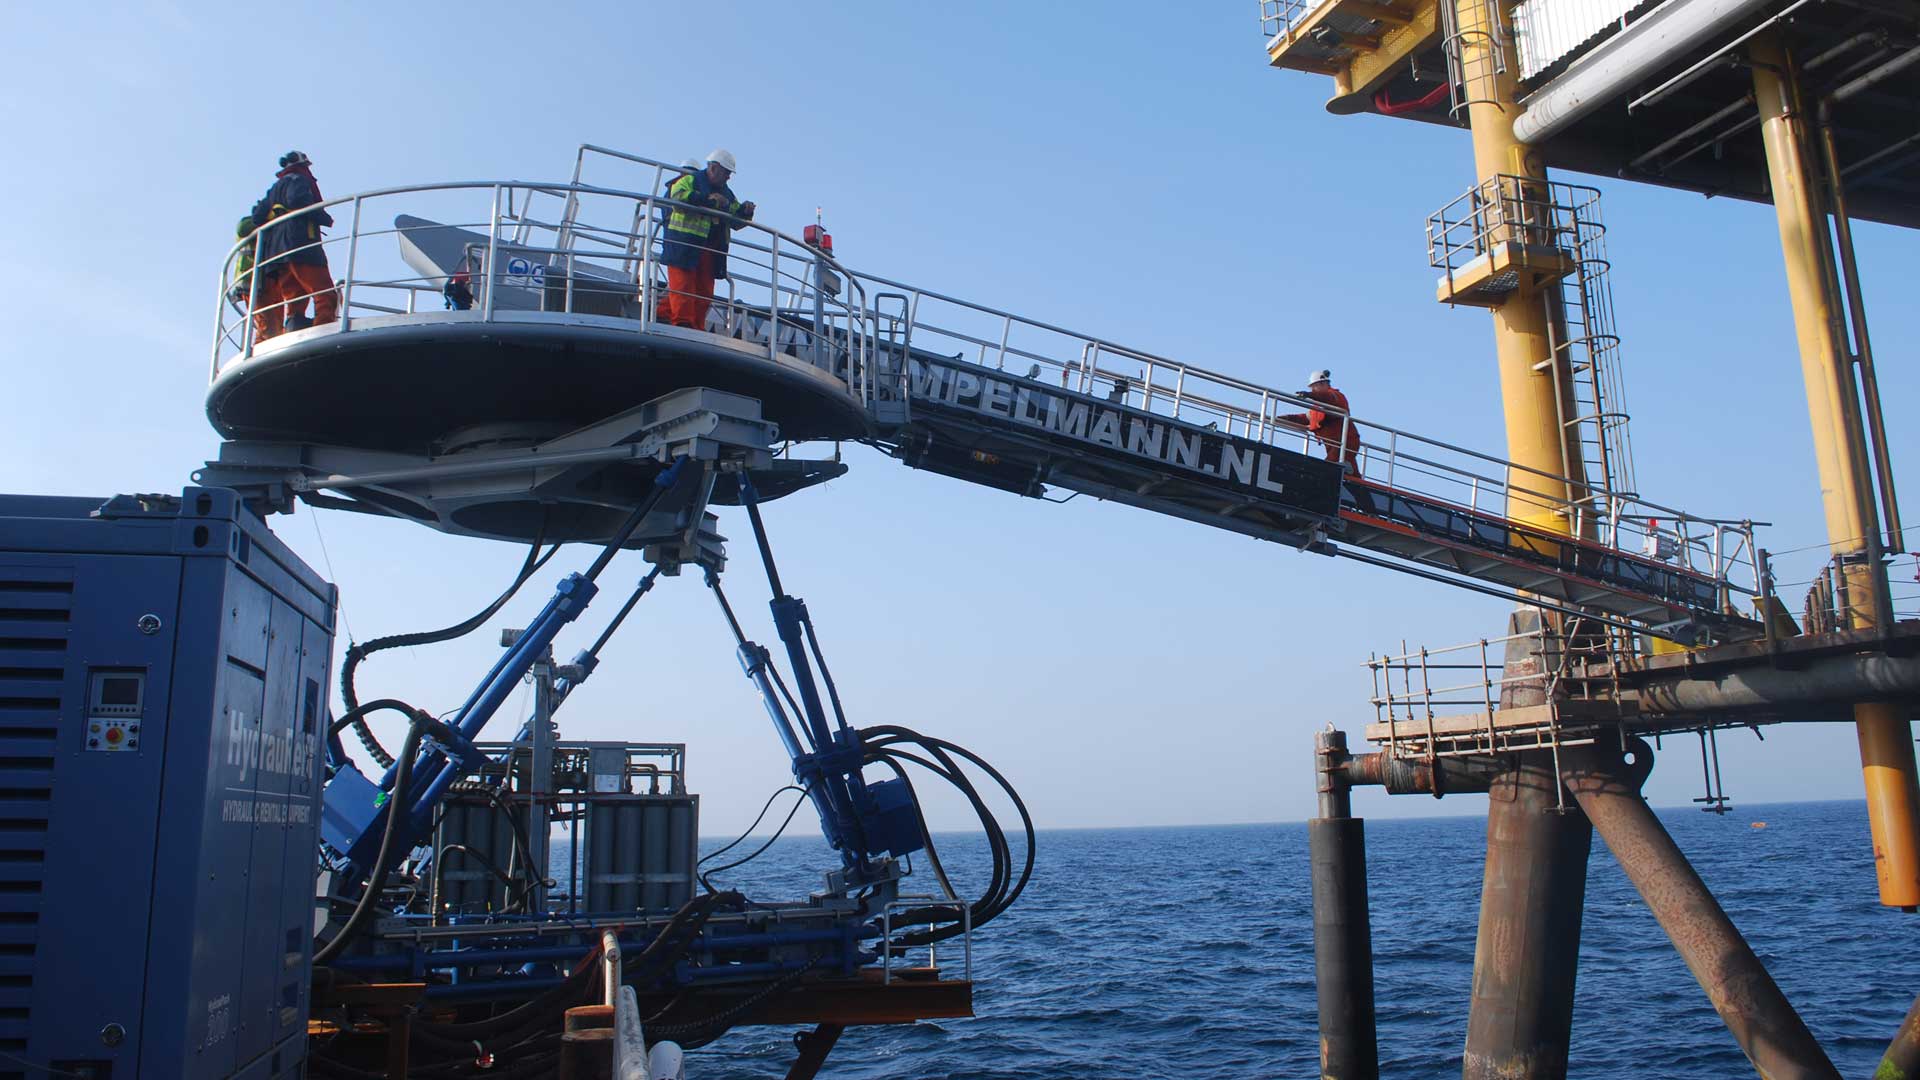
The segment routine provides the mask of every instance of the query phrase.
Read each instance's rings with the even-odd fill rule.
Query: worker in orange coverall
[[[1328,460],[1340,462],[1347,473],[1356,472],[1360,440],[1357,427],[1351,420],[1348,400],[1341,391],[1331,386],[1331,371],[1323,369],[1311,373],[1308,389],[1299,395],[1326,407],[1313,409],[1306,413],[1284,415],[1276,418],[1277,423],[1307,430],[1322,443]]]
[[[261,228],[258,262],[265,276],[262,280],[261,309],[256,311],[257,340],[269,338],[286,329],[297,329],[309,325],[303,316],[309,297],[313,303],[314,315],[310,325],[329,324],[338,318],[338,300],[321,237],[321,229],[334,223],[323,208],[299,215],[295,212],[323,201],[306,154],[292,150],[279,159],[280,167],[274,184],[252,210],[253,223]]]

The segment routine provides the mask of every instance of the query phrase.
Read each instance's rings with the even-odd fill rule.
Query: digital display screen
[[[102,680],[99,703],[110,706],[137,706],[139,702],[140,681],[137,677],[123,676],[121,677],[109,677]]]

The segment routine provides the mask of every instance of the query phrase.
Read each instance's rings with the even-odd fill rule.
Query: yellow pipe
[[[1855,557],[1845,568],[1850,626],[1872,628],[1886,588],[1884,569],[1878,564],[1875,540],[1877,528],[1850,360],[1845,348],[1834,291],[1825,213],[1819,201],[1808,119],[1791,61],[1777,38],[1768,33],[1751,45],[1754,81],[1814,439],[1824,513],[1834,555]],[[1917,773],[1910,722],[1902,706],[1867,702],[1854,706],[1881,903],[1910,910],[1920,907],[1920,777]]]
[[[1508,460],[1528,471],[1509,470],[1509,486],[1545,496],[1529,503],[1524,495],[1513,500],[1509,516],[1543,530],[1571,535],[1573,523],[1563,509],[1569,497],[1568,486],[1554,477],[1578,478],[1579,456],[1569,452],[1571,404],[1556,393],[1555,366],[1561,367],[1561,385],[1572,386],[1564,354],[1555,357],[1547,304],[1540,293],[1524,285],[1493,310],[1497,356],[1506,427]],[[1518,63],[1493,21],[1493,0],[1447,0],[1455,4],[1457,42],[1478,180],[1484,186],[1504,175],[1546,180],[1546,172],[1537,155],[1513,135]]]

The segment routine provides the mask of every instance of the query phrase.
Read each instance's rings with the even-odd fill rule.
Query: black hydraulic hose
[[[957,891],[953,888],[940,858],[922,809],[916,789],[904,768],[892,755],[876,753],[868,755],[867,762],[885,765],[892,771],[895,777],[905,784],[912,799],[927,859],[937,881],[948,896],[958,897]]]
[[[754,820],[736,839],[697,860],[696,866],[702,865],[726,853],[745,841],[765,817],[780,794],[790,791],[798,792],[805,796],[805,789],[797,785],[789,784],[777,789],[771,794]]]
[[[1035,860],[1035,832],[1030,813],[1015,789],[999,771],[979,756],[955,744],[937,738],[919,737],[927,744],[949,750],[974,764],[994,780],[1011,801],[1022,820],[1026,850],[1023,867],[1018,880],[998,909],[1003,910],[1019,897],[1030,880]]]
[[[1003,906],[1012,876],[1012,857],[1003,829],[971,782],[953,761],[941,751],[931,750],[940,764],[935,764],[908,752],[890,747],[880,748],[879,753],[917,764],[946,780],[968,800],[981,824],[989,845],[991,870],[990,881],[977,900],[969,905],[976,922],[989,920]]]
[[[353,713],[358,707],[356,680],[358,665],[372,654],[400,647],[440,643],[464,636],[488,621],[514,596],[521,587],[559,551],[561,545],[556,544],[543,555],[539,551],[544,542],[545,520],[514,578],[507,588],[483,609],[466,619],[438,630],[391,635],[351,645],[343,661],[340,676],[341,697],[349,709],[343,718],[352,716],[351,726],[362,745],[377,764],[384,768],[391,767],[395,761],[362,718]]]
[[[314,953],[312,964],[316,968],[330,963],[364,928],[370,920],[393,867],[396,839],[401,830],[398,822],[406,815],[406,800],[423,733],[421,717],[414,715],[397,762],[397,771],[387,804],[388,814],[379,848],[371,874],[359,901],[345,923],[332,939]]]
[[[834,680],[825,660],[818,642],[818,636],[809,613],[802,621],[814,662],[818,666],[838,723],[843,729],[848,726]]]
[[[945,740],[929,737],[895,725],[883,725],[861,730],[860,735],[869,747],[869,760],[884,760],[900,774],[898,761],[909,761],[928,769],[954,785],[968,799],[987,834],[994,866],[992,879],[980,899],[969,905],[973,926],[983,925],[1013,904],[1030,881],[1035,855],[1035,836],[1030,814],[1015,790],[1002,774],[974,753]],[[948,751],[979,767],[1004,791],[1021,816],[1026,849],[1024,863],[1017,876],[1013,871],[1011,852],[1002,828],[972,783]],[[914,945],[959,934],[960,927],[902,936],[901,945]],[[928,852],[937,877],[945,884],[945,874],[928,836]],[[931,761],[898,747],[902,743],[919,746],[935,759]],[[937,906],[920,910],[930,914],[938,911]],[[922,815],[923,835],[927,833]]]
[[[455,852],[462,854],[474,860],[501,882],[508,891],[511,903],[511,891],[516,883],[514,879],[483,853],[465,844],[449,843],[438,848],[434,854],[434,867],[431,880],[433,894],[437,899],[441,889],[445,857],[448,853]]]
[[[717,893],[710,881],[710,875],[733,869],[752,861],[765,852],[781,837],[796,815],[799,808],[807,803],[808,799],[804,789],[795,789],[801,791],[801,797],[796,799],[787,816],[779,827],[767,841],[748,855],[729,863],[700,872],[697,877],[710,894]]]
[[[378,711],[389,710],[401,712],[411,720],[421,714],[420,710],[398,699],[384,698],[355,706],[338,718],[333,721],[329,728],[329,735],[333,737],[350,725],[363,723],[365,715]]]
[[[518,902],[524,902],[526,896],[540,881],[544,881],[545,873],[539,873],[537,880],[533,874],[530,840],[525,831],[525,823],[515,814],[511,805],[500,790],[490,785],[476,781],[459,780],[450,783],[448,793],[483,794],[494,809],[506,818],[509,828],[510,840],[521,864],[529,868],[528,880],[521,887]]]

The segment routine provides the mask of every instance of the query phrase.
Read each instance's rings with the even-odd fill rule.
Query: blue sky
[[[177,489],[217,445],[202,410],[215,283],[234,219],[260,195],[285,149],[306,150],[327,194],[449,179],[563,179],[583,140],[676,160],[723,144],[740,158],[735,187],[767,223],[797,231],[820,205],[848,265],[1100,335],[1109,340],[1286,388],[1327,365],[1362,416],[1499,453],[1502,434],[1487,316],[1435,305],[1422,234],[1426,215],[1472,183],[1466,134],[1414,123],[1326,115],[1327,80],[1266,68],[1252,0],[1198,5],[704,4],[696,27],[680,5],[340,5],[277,8],[271,33],[251,14],[212,6],[130,5],[109,16],[73,6],[11,4],[0,10],[0,193],[15,237],[0,268],[0,342],[9,393],[0,432],[0,490],[89,494]],[[1367,653],[1500,633],[1502,603],[1083,498],[1063,507],[971,487],[856,450],[847,477],[767,510],[790,589],[808,599],[856,723],[902,722],[975,748],[1007,772],[1045,826],[1297,820],[1312,814],[1311,731],[1331,721],[1354,732],[1371,718]],[[1775,521],[1764,541],[1778,551],[1823,540],[1808,423],[1771,208],[1574,177],[1603,188],[1641,491],[1700,513]],[[690,578],[656,589],[562,718],[569,736],[685,741],[708,833],[740,829],[788,770],[703,590]],[[274,528],[342,587],[345,629],[362,638],[456,621],[495,593],[521,557],[517,549],[352,515],[304,512]],[[1852,728],[1804,726],[1724,739],[1721,765],[1736,801],[1855,797],[1861,789]],[[1920,311],[1902,292],[1917,253],[1914,234],[1867,224],[1858,238],[1899,476],[1915,477],[1920,443],[1897,407],[1916,398]],[[435,706],[458,702],[495,653],[485,635],[368,662],[361,685]],[[1695,751],[1672,744],[1649,789],[1656,803],[1682,803],[1700,792]],[[1355,805],[1368,816],[1474,811],[1476,803],[1366,794]],[[731,592],[768,638],[762,578],[735,572]],[[502,619],[515,626],[544,598],[544,579]],[[959,805],[939,803],[936,826],[965,824]],[[613,585],[643,572],[632,556],[612,570]],[[1895,573],[1920,594],[1910,556]]]

